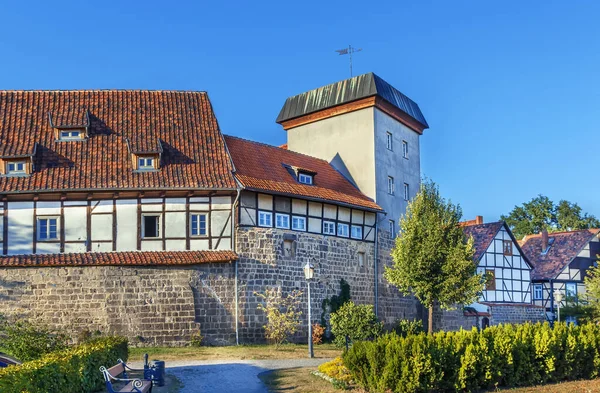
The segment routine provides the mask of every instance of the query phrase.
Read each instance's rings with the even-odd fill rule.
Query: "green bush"
[[[84,344],[65,350],[54,352],[46,355],[39,359],[27,362],[17,366],[10,366],[0,370],[0,393],[69,393],[92,392],[102,389],[104,385],[104,379],[99,370],[100,366],[110,367],[116,364],[119,358],[126,360],[128,355],[127,339],[122,337],[103,337],[88,341]]]
[[[331,326],[331,330],[334,335],[334,343],[339,347],[343,347],[347,336],[352,342],[356,341],[372,339],[381,334],[383,327],[382,323],[378,322],[371,305],[357,305],[350,301],[342,305],[337,312],[331,314],[330,322]]]
[[[556,323],[553,329],[548,323],[494,326],[481,332],[476,331],[442,332],[431,335],[418,334],[402,337],[394,333],[383,336],[372,342],[357,342],[343,357],[344,363],[351,373],[353,380],[368,391],[381,392],[452,392],[459,391],[470,392],[501,387],[527,386],[581,379],[597,378],[600,374],[600,326],[593,324],[578,326]]]
[[[402,319],[398,321],[394,330],[399,336],[405,337],[409,335],[413,335],[423,333],[424,331],[423,325],[421,320],[410,320]]]
[[[3,319],[0,323],[0,350],[24,362],[37,359],[46,354],[56,351],[62,350],[67,348],[68,336],[64,334],[54,332],[43,326],[34,324],[26,321],[20,321],[13,323]]]

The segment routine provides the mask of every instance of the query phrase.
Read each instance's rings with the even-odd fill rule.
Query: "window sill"
[[[134,169],[133,172],[136,173],[146,173],[159,172],[159,169]]]
[[[12,173],[10,174],[5,174],[1,176],[3,177],[29,177],[32,175],[25,173]]]
[[[67,138],[63,139],[57,139],[56,138],[55,143],[72,142],[82,142],[87,140],[87,138],[74,138],[70,139]]]

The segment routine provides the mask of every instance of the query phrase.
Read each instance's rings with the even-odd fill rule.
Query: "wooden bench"
[[[107,369],[103,365],[100,369],[105,379],[106,386],[109,393],[122,393],[126,392],[143,393],[150,393],[152,390],[152,381],[136,378],[132,379],[128,378],[125,363],[121,361],[118,364]],[[122,387],[116,388],[113,385],[113,381],[117,382]]]

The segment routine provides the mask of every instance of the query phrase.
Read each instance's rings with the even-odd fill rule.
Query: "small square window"
[[[138,159],[138,169],[141,170],[150,170],[155,169],[154,162],[154,158],[150,157],[141,157],[139,158]]]
[[[191,236],[207,236],[207,214],[191,214]]]
[[[142,215],[142,238],[159,238],[160,220],[160,215]]]
[[[534,287],[533,296],[534,300],[542,300],[543,296],[543,285],[541,284],[535,284]]]
[[[404,200],[407,201],[408,201],[410,197],[409,196],[409,184],[405,183],[404,184]]]
[[[276,216],[276,222],[275,224],[276,228],[287,229],[291,228],[290,227],[290,221],[289,223],[290,217],[288,216],[290,215],[277,213]]]
[[[389,231],[391,235],[392,238],[395,238],[395,224],[394,220],[389,220]]]
[[[260,227],[272,227],[272,213],[270,212],[259,211],[259,223],[258,223]]]
[[[26,161],[15,161],[11,162],[6,163],[6,174],[14,174],[16,175],[21,174],[25,174],[26,165]]]
[[[349,237],[349,225],[347,224],[342,223],[338,223],[337,228],[337,235],[341,237]]]
[[[38,232],[37,237],[39,241],[58,240],[58,217],[45,217],[43,218],[38,218],[37,220],[38,226],[37,230]]]
[[[569,299],[566,299],[572,301],[576,299],[574,299],[577,295],[577,284],[573,282],[568,282],[570,283],[566,283],[566,297]]]
[[[388,150],[393,151],[393,137],[391,133],[389,132],[387,132],[386,135],[386,146]]]
[[[351,237],[355,239],[363,239],[363,234],[362,236],[363,230],[362,226],[354,225],[352,225],[351,230]]]
[[[305,231],[306,229],[306,218],[304,217],[293,216],[292,219],[292,229],[300,231]]]
[[[331,235],[335,235],[336,232],[335,227],[335,223],[331,221],[323,221],[323,234]]]
[[[314,176],[303,173],[299,173],[298,177],[298,181],[303,184],[313,185],[311,184],[313,184],[313,177]]]
[[[409,159],[408,158],[408,142],[406,141],[402,141],[402,152],[403,158]]]
[[[394,178],[390,176],[388,176],[388,194],[393,195],[394,195],[395,191]]]
[[[512,240],[503,240],[503,255],[508,255],[506,256],[512,255],[513,251],[512,246],[513,245]]]

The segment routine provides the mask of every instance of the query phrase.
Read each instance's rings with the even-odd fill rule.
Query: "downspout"
[[[554,285],[553,279],[550,279],[550,305],[553,321],[556,320],[556,317],[554,313],[554,290],[553,283]]]

